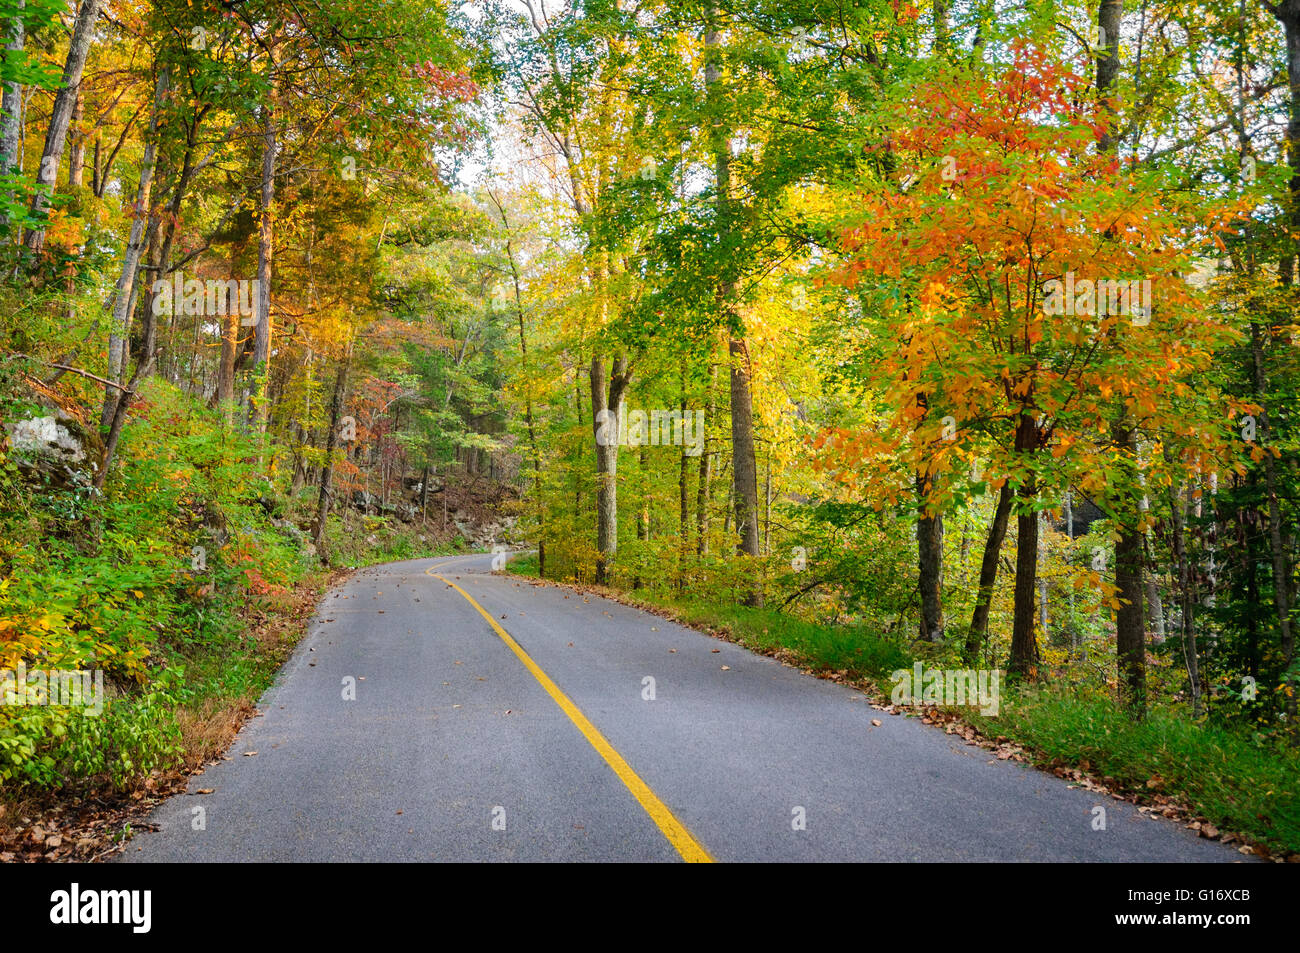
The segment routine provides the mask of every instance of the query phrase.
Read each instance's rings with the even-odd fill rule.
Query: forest
[[[102,677],[102,713],[51,704],[0,704],[0,860],[93,855],[93,842],[23,839],[40,811],[161,793],[184,770],[217,756],[290,653],[318,597],[352,568],[447,554],[491,551],[508,572],[646,606],[833,681],[883,691],[914,667],[1002,673],[1001,711],[933,705],[924,719],[1076,781],[1083,778],[1251,854],[1300,860],[1297,604],[1300,574],[1300,0],[281,0],[0,0],[0,671],[94,671]]]

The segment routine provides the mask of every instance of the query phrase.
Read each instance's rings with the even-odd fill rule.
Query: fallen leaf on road
[[[259,753],[255,750],[251,751],[247,751],[243,753],[243,756],[248,757],[255,756]]]
[[[214,793],[214,788],[201,788],[192,793],[196,795],[208,795]]]
[[[872,726],[877,727],[882,726],[882,721],[878,719],[872,719],[871,722]]]
[[[725,671],[730,670],[730,667],[726,665],[722,665],[720,670]]]

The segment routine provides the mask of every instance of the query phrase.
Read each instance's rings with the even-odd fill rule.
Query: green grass
[[[1044,759],[1082,768],[1102,779],[1112,779],[1116,788],[1152,796],[1161,794],[1183,803],[1221,829],[1241,834],[1274,850],[1300,852],[1300,757],[1277,742],[1261,742],[1238,729],[1196,723],[1180,713],[1156,708],[1142,722],[1134,722],[1111,699],[1069,697],[1055,690],[1020,691],[1004,698],[998,717],[985,717],[973,710],[966,719],[987,734],[1005,736]]]
[[[857,627],[821,625],[769,609],[745,607],[699,599],[657,598],[654,602],[670,611],[685,624],[723,631],[732,641],[764,654],[772,654],[782,650],[794,654],[803,665],[815,671],[840,672],[853,679],[883,676],[896,669],[911,666],[911,658],[899,645]]]
[[[887,676],[889,672],[912,665],[912,656],[900,645],[858,626],[830,626],[816,623],[770,608],[752,608],[717,599],[695,598],[639,591],[622,594],[626,599],[667,610],[685,625],[722,632],[732,641],[764,654],[791,653],[801,665],[815,671],[840,672],[853,679]],[[538,577],[537,554],[523,554],[509,559],[508,570],[520,575]]]

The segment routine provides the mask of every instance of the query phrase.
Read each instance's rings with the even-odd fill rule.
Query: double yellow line
[[[495,619],[472,597],[462,588],[434,571],[448,564],[442,563],[426,570],[426,574],[442,581],[462,595],[483,617],[610,767],[685,861],[689,863],[711,863],[713,859],[585,715]]]

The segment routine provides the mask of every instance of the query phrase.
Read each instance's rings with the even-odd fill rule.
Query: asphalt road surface
[[[909,718],[878,712],[862,694],[649,614],[595,597],[492,573],[490,555],[397,562],[361,571],[325,597],[307,636],[221,762],[191,779],[188,792],[163,803],[150,819],[160,830],[136,835],[121,858],[130,861],[1235,861],[1241,855],[1165,819],[1143,817],[1130,805],[1080,789]]]

